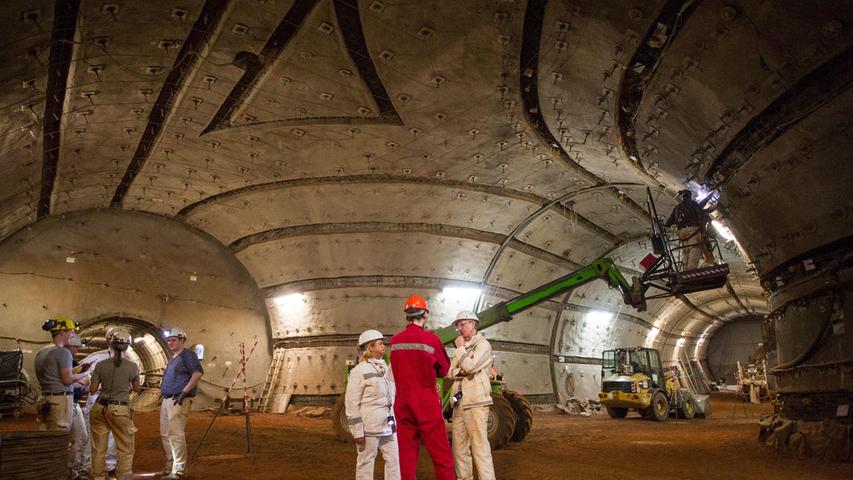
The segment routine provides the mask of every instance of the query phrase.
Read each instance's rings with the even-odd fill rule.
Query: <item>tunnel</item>
[[[347,388],[347,369],[359,363],[357,337],[372,328],[389,337],[407,327],[403,304],[412,293],[423,296],[430,306],[427,330],[446,328],[461,310],[481,312],[608,257],[627,281],[648,276],[648,258],[663,258],[655,231],[669,232],[672,249],[680,249],[674,230],[662,227],[684,191],[714,206],[704,234],[712,251],[707,265],[727,268],[718,287],[693,290],[648,287],[644,309],[629,305],[620,289],[602,278],[567,290],[485,330],[501,380],[535,407],[600,400],[604,351],[632,347],[658,350],[663,368],[681,372],[701,396],[725,384],[735,387],[750,363],[767,369],[771,409],[753,431],[767,451],[849,462],[853,457],[851,281],[853,253],[851,138],[853,11],[850,1],[764,2],[748,0],[388,2],[384,0],[204,1],[5,1],[0,106],[0,350],[22,350],[25,374],[33,383],[33,355],[51,340],[39,326],[60,314],[80,321],[87,354],[104,348],[106,328],[119,325],[133,336],[132,357],[155,392],[171,355],[162,332],[181,327],[205,371],[193,411],[219,408],[226,391],[240,397],[243,380],[254,408],[268,414],[304,407],[332,408]],[[247,376],[230,388],[244,361]]]

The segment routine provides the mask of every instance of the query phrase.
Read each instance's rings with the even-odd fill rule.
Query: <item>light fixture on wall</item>
[[[609,321],[613,319],[615,315],[611,312],[598,310],[589,310],[584,316],[584,320],[590,322],[594,322],[603,323]]]
[[[290,294],[284,295],[274,298],[273,300],[276,306],[283,309],[291,309],[303,306],[306,301],[304,294],[300,293],[292,293]]]
[[[475,287],[444,287],[441,293],[444,300],[449,303],[451,302],[459,304],[463,307],[472,308],[476,303],[482,293],[482,289]]]

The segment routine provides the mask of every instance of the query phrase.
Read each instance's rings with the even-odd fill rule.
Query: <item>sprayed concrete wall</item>
[[[188,331],[190,344],[203,343],[206,352],[202,363],[206,372],[195,407],[209,407],[223,392],[216,384],[229,385],[239,366],[238,342],[245,341],[250,347],[256,338],[259,343],[247,369],[249,385],[263,381],[270,361],[269,333],[263,302],[256,284],[230,251],[215,240],[185,224],[155,215],[119,210],[93,210],[47,218],[5,239],[0,245],[0,337],[0,349],[16,348],[15,338],[47,343],[49,335],[40,328],[44,320],[54,315],[66,315],[88,325],[110,317],[132,318],[147,322],[155,329],[178,326]],[[32,379],[33,354],[43,345],[25,341],[20,344],[25,353],[25,370]]]

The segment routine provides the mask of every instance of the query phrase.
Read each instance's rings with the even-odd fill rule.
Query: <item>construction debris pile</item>
[[[537,411],[541,413],[561,413],[576,416],[583,416],[588,417],[602,412],[601,404],[597,401],[593,400],[582,400],[576,397],[570,397],[562,403],[557,403],[552,406],[537,406]]]

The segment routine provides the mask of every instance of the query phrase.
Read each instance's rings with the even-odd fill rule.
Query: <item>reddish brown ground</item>
[[[552,414],[538,414],[532,431],[525,441],[493,454],[498,479],[532,479],[536,480],[579,479],[754,479],[759,478],[788,479],[853,478],[853,465],[825,463],[810,459],[790,457],[763,447],[757,441],[757,416],[770,410],[768,405],[754,406],[735,402],[731,394],[716,394],[712,401],[715,415],[711,419],[687,421],[670,420],[664,423],[647,421],[633,414],[622,420],[614,420],[602,414],[589,418]],[[335,440],[329,420],[265,414],[252,416],[253,443],[256,454],[253,462],[246,458],[200,458],[191,465],[191,478],[211,480],[224,479],[353,479],[355,447]],[[158,413],[137,414],[137,449],[134,468],[140,478],[152,478],[164,461],[158,429]],[[243,416],[218,417],[202,448],[199,456],[238,456],[245,451],[245,424]],[[188,438],[192,452],[213,416],[208,413],[191,414],[188,426]],[[423,453],[418,471],[421,480],[434,479],[427,455]],[[0,430],[19,429],[25,425],[4,418],[0,423]]]

